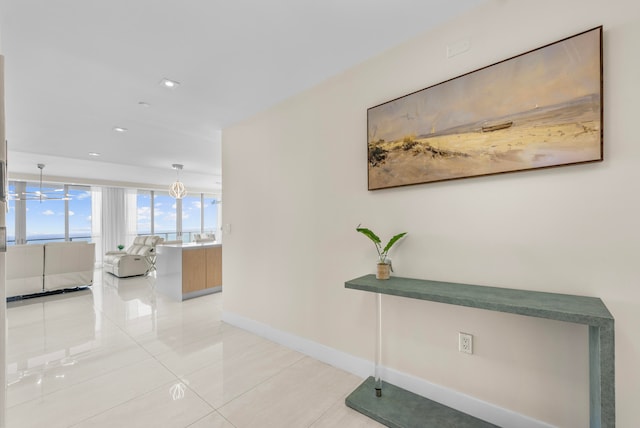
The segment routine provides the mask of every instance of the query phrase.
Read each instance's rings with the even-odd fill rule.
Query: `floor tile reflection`
[[[255,335],[221,322],[223,292],[178,303],[154,292],[154,276],[120,279],[97,270],[91,290],[8,303],[7,384],[7,428],[44,427],[211,427],[215,428],[262,427],[375,427],[380,425],[344,407],[344,397],[362,381],[358,378]]]

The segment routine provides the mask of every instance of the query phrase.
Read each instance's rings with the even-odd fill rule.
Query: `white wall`
[[[636,334],[640,319],[640,225],[640,174],[637,135],[640,63],[636,45],[640,39],[640,2],[583,0],[521,2],[497,0],[325,82],[253,118],[223,131],[224,221],[232,226],[225,238],[224,277],[226,314],[241,316],[360,358],[373,359],[374,295],[344,289],[344,281],[374,271],[375,252],[370,242],[354,231],[359,222],[386,238],[404,230],[410,233],[393,255],[395,275],[601,297],[616,319],[616,398],[618,426],[636,426],[640,352]],[[592,28],[604,25],[605,97],[605,162],[368,192],[366,180],[366,108]],[[587,327],[387,296],[384,300],[384,365],[548,423],[566,427],[588,427]],[[474,333],[475,354],[470,356],[457,352],[457,331]],[[446,45],[466,38],[472,43],[469,52],[446,60]]]

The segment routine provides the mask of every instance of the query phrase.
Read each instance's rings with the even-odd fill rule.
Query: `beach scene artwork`
[[[368,109],[368,180],[369,190],[557,166],[599,161],[603,159],[602,140],[602,26],[594,29],[416,92]]]

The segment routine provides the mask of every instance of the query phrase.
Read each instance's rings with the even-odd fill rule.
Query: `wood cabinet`
[[[187,293],[202,290],[206,287],[206,264],[205,249],[189,249],[191,250],[182,251],[182,292]]]
[[[216,244],[189,243],[191,244],[170,244],[157,246],[157,254],[156,269],[157,275],[156,290],[177,300],[183,300],[216,292],[222,290],[222,245]]]
[[[184,294],[210,288],[217,287],[222,285],[222,247],[214,247],[192,248],[182,251],[182,290]]]
[[[206,248],[206,284],[207,288],[222,286],[222,246],[216,247]]]

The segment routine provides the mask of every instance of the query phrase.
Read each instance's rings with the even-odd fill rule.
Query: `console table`
[[[444,282],[394,277],[387,280],[377,280],[374,275],[367,275],[345,282],[346,288],[377,293],[376,373],[357,388],[345,401],[348,406],[390,427],[406,428],[415,426],[428,427],[450,426],[444,424],[454,422],[456,427],[475,427],[494,426],[486,422],[384,382],[379,377],[381,337],[381,295],[386,294],[443,303],[587,325],[589,326],[590,408],[590,428],[615,428],[615,396],[614,319],[600,298]]]

